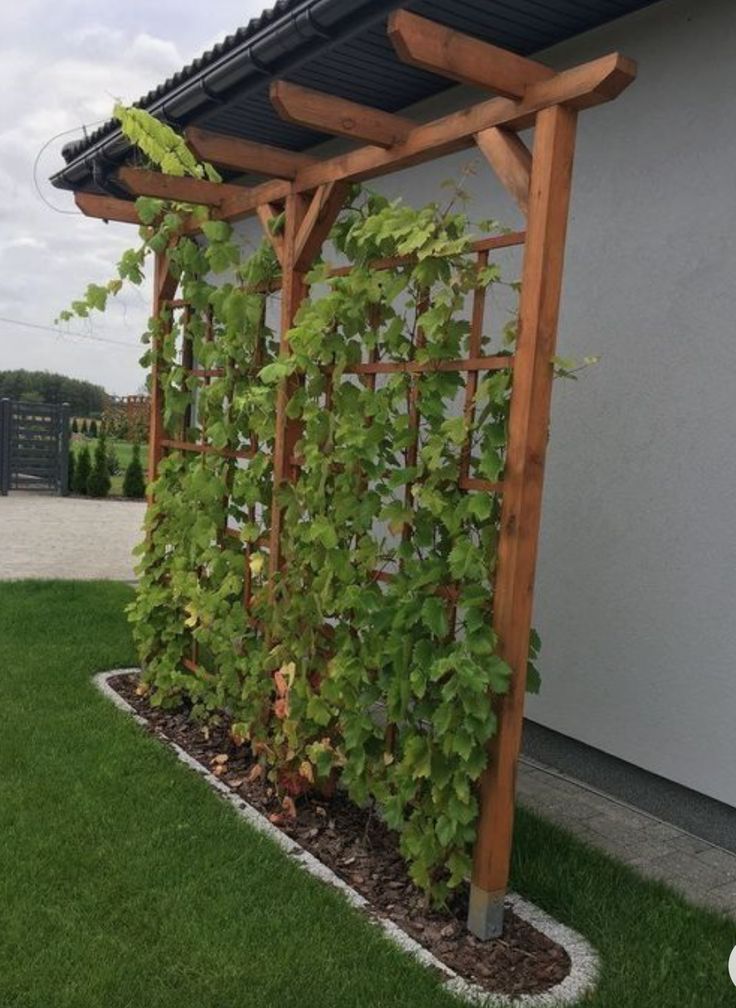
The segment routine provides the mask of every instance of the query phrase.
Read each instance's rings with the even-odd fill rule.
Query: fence
[[[68,403],[59,405],[41,404],[3,399],[0,403],[0,492],[4,497],[11,490],[29,490],[68,495],[69,420],[70,410]]]

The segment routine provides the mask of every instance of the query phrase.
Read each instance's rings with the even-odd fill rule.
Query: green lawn
[[[297,1008],[457,1005],[424,970],[396,950],[337,894],[299,871],[266,839],[254,833],[163,745],[143,733],[96,691],[89,680],[94,671],[133,664],[134,656],[122,609],[131,589],[112,583],[21,582],[0,584],[0,635],[3,645],[0,704],[0,1005],[4,1008]],[[726,961],[736,938],[736,924],[691,907],[659,885],[642,882],[633,873],[530,815],[519,815],[514,884],[518,890],[585,934],[602,954],[603,974],[600,989],[585,1005],[606,1008],[734,1008],[736,992],[727,978]]]

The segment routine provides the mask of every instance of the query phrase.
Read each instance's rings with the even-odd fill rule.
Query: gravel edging
[[[397,946],[443,978],[442,985],[446,990],[467,1003],[485,1008],[560,1008],[574,1005],[595,987],[599,972],[598,954],[581,935],[552,918],[539,908],[509,891],[507,901],[517,915],[565,949],[571,961],[570,971],[564,980],[542,993],[517,996],[492,994],[473,983],[467,981],[441,961],[392,921],[375,913],[368,900],[308,851],[283,832],[175,742],[158,731],[157,735],[173,749],[180,761],[203,777],[211,787],[233,806],[239,816],[260,832],[267,835],[313,876],[341,891],[351,905],[363,911]],[[108,683],[115,676],[140,674],[138,667],[98,673],[93,678],[94,685],[117,707],[143,726],[149,727],[148,722],[122,697]]]

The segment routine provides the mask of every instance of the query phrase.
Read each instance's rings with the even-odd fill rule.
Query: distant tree
[[[0,371],[0,398],[7,397],[11,399],[54,404],[69,403],[71,414],[77,416],[99,415],[104,408],[106,397],[104,388],[89,382],[45,371],[18,370]]]
[[[98,434],[98,427],[96,419],[91,419],[89,426],[89,437],[96,438]]]
[[[68,485],[69,491],[74,492],[75,468],[76,462],[74,448],[69,448],[68,465]]]
[[[107,465],[107,454],[106,439],[103,433],[97,440],[92,468],[87,483],[87,492],[89,497],[103,498],[108,495],[111,483]]]
[[[87,435],[88,431],[88,427],[86,418],[81,421],[80,432],[85,435]]]
[[[133,445],[131,459],[126,469],[123,484],[123,493],[126,498],[139,499],[145,497],[145,480],[140,457],[140,446],[137,441]]]
[[[73,433],[78,433],[79,428],[78,425],[76,417],[72,418],[71,431]]]
[[[74,467],[74,481],[70,484],[73,492],[80,495],[87,495],[87,486],[91,470],[91,463],[89,449],[85,444],[77,455]]]

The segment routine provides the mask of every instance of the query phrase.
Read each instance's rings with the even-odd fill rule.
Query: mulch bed
[[[567,951],[520,918],[507,905],[502,936],[486,943],[478,940],[464,929],[468,892],[459,892],[451,907],[441,911],[427,909],[424,896],[410,880],[399,851],[397,834],[387,828],[378,816],[353,804],[339,791],[328,801],[299,798],[297,820],[277,824],[281,829],[331,869],[367,899],[378,916],[388,917],[457,973],[489,991],[513,995],[543,992],[564,979],[571,969]],[[163,734],[180,746],[266,816],[283,814],[281,802],[267,782],[246,780],[254,762],[247,746],[236,748],[229,737],[227,721],[207,729],[189,716],[189,709],[165,710],[151,707],[146,698],[136,695],[137,677],[124,674],[110,679],[110,685],[147,721],[151,732]]]

